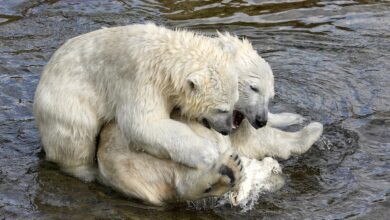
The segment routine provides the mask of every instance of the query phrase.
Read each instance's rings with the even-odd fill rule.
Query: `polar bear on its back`
[[[245,117],[252,126],[257,129],[266,126],[268,119],[268,101],[274,97],[274,78],[272,70],[270,66],[256,51],[247,39],[240,40],[238,37],[233,36],[228,33],[222,34],[218,33],[218,38],[215,39],[226,43],[234,46],[232,47],[238,48],[234,62],[234,71],[239,75],[239,99],[235,106],[236,114],[237,112],[236,119],[242,119]],[[235,126],[239,127],[240,121],[235,121]]]
[[[185,118],[201,121],[221,133],[226,134],[231,131],[233,107],[238,98],[237,77],[230,65],[235,56],[235,50],[224,42],[185,31],[174,31],[148,24],[103,29],[75,37],[64,44],[52,57],[43,72],[35,95],[34,106],[34,114],[42,139],[43,146],[48,160],[58,163],[65,172],[87,181],[94,179],[94,171],[95,141],[102,125],[111,120],[116,120],[120,129],[130,146],[141,148],[147,153],[156,157],[171,160],[192,167],[209,167],[214,164],[219,156],[216,143],[195,134],[186,124],[169,119],[172,109],[179,107]]]

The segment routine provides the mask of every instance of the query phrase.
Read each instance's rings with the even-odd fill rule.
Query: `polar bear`
[[[282,184],[281,170],[276,160],[264,156],[274,156],[286,159],[292,154],[301,154],[308,150],[313,143],[318,139],[322,132],[322,125],[315,122],[310,124],[298,132],[284,132],[271,126],[282,127],[303,122],[303,117],[292,113],[273,114],[268,112],[268,101],[274,94],[272,70],[268,64],[257,54],[248,41],[239,39],[228,34],[219,34],[220,40],[239,48],[234,61],[235,70],[239,75],[239,99],[235,106],[234,123],[236,127],[235,131],[227,138],[192,121],[183,121],[183,118],[172,116],[178,120],[188,124],[197,134],[206,138],[220,143],[218,150],[221,156],[218,164],[210,169],[192,169],[170,160],[164,160],[134,149],[126,147],[119,131],[118,125],[111,123],[103,128],[97,156],[98,161],[100,181],[131,197],[135,197],[152,204],[161,205],[169,201],[186,200],[192,200],[209,196],[219,196],[236,186],[236,190],[231,195],[232,204],[238,204],[245,200],[254,186],[270,191],[280,188]],[[230,146],[231,150],[240,152],[240,161],[237,157],[237,163],[231,161],[231,152],[224,149]],[[247,174],[244,182],[236,181],[243,173]],[[222,166],[227,167],[228,172],[219,172]],[[255,159],[264,159],[259,162]],[[240,169],[243,164],[244,170]]]
[[[227,33],[222,34],[218,33],[217,40],[238,49],[234,61],[234,71],[238,74],[239,80],[239,100],[235,105],[234,118],[233,123],[235,128],[230,136],[233,145],[241,154],[253,159],[261,159],[267,156],[277,157],[283,159],[287,159],[293,154],[299,155],[306,152],[322,134],[323,128],[322,124],[316,122],[312,122],[300,131],[296,132],[285,132],[275,128],[283,128],[295,124],[303,123],[303,117],[297,114],[291,113],[285,113],[273,114],[268,111],[269,100],[274,97],[274,78],[272,70],[270,66],[256,51],[247,39],[240,39]]]
[[[35,94],[33,109],[47,159],[57,163],[67,173],[86,181],[94,180],[94,162],[96,139],[102,125],[112,120],[118,121],[118,126],[129,145],[143,150],[149,154],[162,159],[168,159],[195,168],[212,167],[219,157],[216,143],[195,134],[186,124],[170,119],[171,109],[180,108],[183,117],[200,121],[221,133],[228,134],[232,128],[232,112],[238,97],[237,76],[230,65],[236,56],[234,46],[222,41],[183,30],[171,30],[151,24],[133,25],[98,30],[70,39],[56,51],[44,69]]]
[[[283,152],[301,154],[311,146],[320,133],[317,128],[319,123],[313,122],[300,131],[296,132],[285,132],[267,125],[263,128],[257,130],[252,127],[247,120],[229,137],[225,136],[194,121],[186,121],[177,114],[173,113],[172,118],[187,124],[197,135],[218,143],[219,161],[213,167],[205,169],[194,169],[168,159],[160,159],[142,151],[128,146],[116,122],[111,122],[104,126],[101,132],[97,155],[99,173],[98,178],[100,182],[117,190],[132,198],[136,198],[153,205],[161,205],[188,200],[196,200],[201,198],[214,196],[218,197],[229,191],[231,204],[236,205],[242,205],[249,199],[251,194],[256,193],[272,192],[282,187],[284,183],[281,169],[277,161],[267,156],[267,154],[287,158]],[[270,123],[277,117],[283,117],[287,119],[301,116],[284,113],[270,117]],[[290,120],[290,124],[297,123],[297,120]],[[243,135],[242,139],[237,136]],[[276,145],[277,141],[281,146]],[[286,145],[286,150],[282,149]]]
[[[239,100],[235,106],[235,118],[243,120],[244,116],[252,126],[257,129],[263,127],[267,124],[268,116],[268,106],[269,100],[273,98],[275,93],[274,90],[274,76],[270,65],[260,56],[258,54],[251,44],[247,39],[240,39],[227,33],[222,34],[218,33],[216,40],[224,42],[236,48],[239,48],[235,57],[234,64],[234,71],[238,74],[239,80]]]
[[[241,181],[243,177],[243,170],[242,163],[239,157],[230,147],[230,142],[228,137],[207,128],[203,125],[196,122],[191,122],[181,121],[186,123],[195,133],[201,137],[206,138],[214,142],[218,143],[220,155],[218,162],[214,166],[207,168],[192,168],[168,159],[161,159],[144,152],[133,147],[129,147],[116,122],[111,122],[103,127],[100,137],[97,155],[98,165],[98,180],[102,183],[130,197],[139,199],[146,203],[159,206],[189,200],[196,200],[204,197],[219,196],[237,186]]]
[[[197,122],[181,121],[187,124],[196,134],[202,137],[207,138],[218,143],[220,155],[218,162],[212,167],[201,169],[195,169],[167,159],[160,159],[142,151],[138,151],[133,148],[129,148],[116,122],[111,122],[103,127],[100,138],[97,155],[98,165],[98,180],[102,183],[111,187],[129,197],[139,199],[144,202],[150,204],[160,206],[191,200],[192,201],[207,197],[219,197],[229,191],[233,191],[232,203],[237,204],[247,197],[252,186],[253,185],[241,187],[241,183],[246,181],[245,171],[248,167],[252,173],[256,170],[256,179],[252,178],[248,179],[252,185],[253,180],[260,181],[256,183],[267,187],[264,191],[274,191],[280,188],[284,183],[281,173],[280,167],[276,160],[270,158],[266,158],[262,161],[252,160],[243,156],[239,156],[231,146],[229,137],[222,135],[214,130],[209,129]]]
[[[291,153],[300,154],[309,149],[322,132],[317,127],[322,128],[321,124],[314,122],[297,132],[285,132],[269,126],[256,130],[245,120],[231,137],[225,136],[194,121],[187,121],[173,113],[172,118],[187,124],[197,135],[218,143],[218,151],[220,155],[218,162],[210,168],[202,169],[194,169],[168,159],[160,159],[135,148],[129,148],[116,122],[110,122],[102,128],[97,154],[98,166],[98,178],[100,182],[132,198],[137,198],[146,203],[159,206],[187,200],[195,200],[206,197],[219,197],[229,191],[228,197],[233,205],[242,205],[247,203],[250,198],[256,194],[278,190],[284,185],[281,168],[276,160],[265,156],[269,155],[283,157],[287,151],[289,157]],[[290,120],[289,125],[298,123],[299,115],[285,113],[269,117],[269,125],[273,119],[278,118],[276,122],[282,118]],[[241,140],[237,135],[244,135]],[[284,145],[288,147],[283,150]],[[244,138],[245,142],[240,143]]]

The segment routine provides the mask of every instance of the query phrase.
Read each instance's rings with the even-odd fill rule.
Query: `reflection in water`
[[[271,217],[280,218],[319,218],[336,219],[357,216],[368,218],[385,219],[390,191],[390,142],[389,138],[390,124],[390,62],[390,3],[386,1],[363,0],[329,1],[280,0],[266,1],[175,1],[171,0],[157,1],[104,0],[100,1],[36,1],[19,0],[0,2],[0,217],[49,218],[110,218],[153,219],[156,215],[166,219],[197,217],[204,219],[235,219],[240,216],[251,218]],[[40,151],[40,143],[31,112],[32,99],[42,68],[55,50],[69,38],[98,28],[136,23],[149,21],[173,27],[182,27],[213,35],[216,29],[230,31],[240,36],[249,38],[262,56],[269,61],[275,72],[277,94],[272,107],[275,112],[286,111],[297,112],[325,124],[324,136],[307,154],[282,162],[286,178],[286,186],[278,192],[262,196],[253,210],[243,213],[237,208],[222,206],[211,209],[209,204],[174,208],[167,210],[155,209],[127,199],[107,188],[95,183],[86,184],[60,173],[55,165],[45,162]]]

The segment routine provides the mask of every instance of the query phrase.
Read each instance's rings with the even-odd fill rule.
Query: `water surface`
[[[28,218],[47,219],[79,218],[120,219],[156,219],[200,218],[205,219],[278,219],[295,218],[329,219],[358,218],[385,219],[389,215],[390,172],[390,2],[369,0],[343,1],[286,0],[186,1],[165,0],[161,1],[103,1],[0,0],[0,219]],[[297,112],[312,120],[321,121],[325,126],[324,137],[304,155],[282,162],[287,184],[283,189],[275,193],[261,196],[254,208],[247,212],[227,206],[208,209],[185,207],[168,210],[151,209],[127,199],[107,188],[95,183],[86,184],[60,173],[56,166],[44,161],[38,133],[31,113],[33,96],[42,69],[54,51],[69,38],[100,28],[136,23],[150,21],[170,27],[181,27],[213,35],[215,30],[228,31],[251,40],[258,51],[272,66],[276,79],[277,94],[272,107],[274,112],[286,111]]]

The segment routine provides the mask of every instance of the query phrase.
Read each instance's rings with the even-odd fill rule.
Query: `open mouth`
[[[242,122],[245,118],[245,116],[240,112],[236,110],[234,110],[233,113],[233,130],[238,129]],[[201,121],[204,126],[209,129],[211,128],[209,121],[207,119],[203,118]]]
[[[240,125],[245,117],[242,113],[236,110],[234,110],[233,113],[233,129],[237,129]]]
[[[205,119],[202,119],[202,123],[206,128],[210,129],[211,127],[207,119],[203,118]]]

